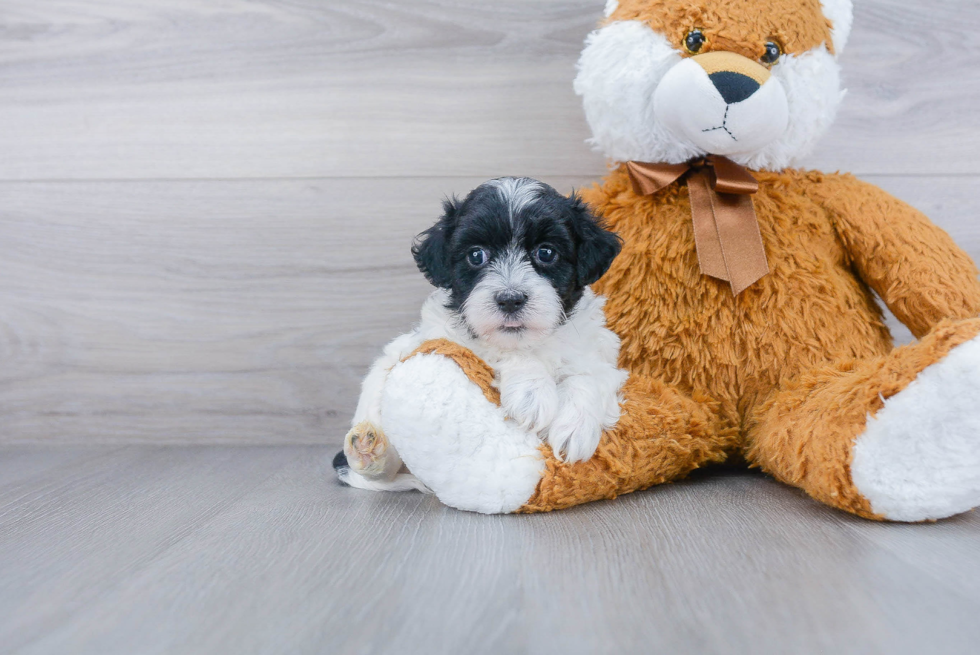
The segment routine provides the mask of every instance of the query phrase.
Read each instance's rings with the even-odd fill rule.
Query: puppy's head
[[[419,268],[432,284],[450,291],[450,304],[474,336],[506,349],[534,343],[551,334],[565,319],[582,296],[583,288],[601,278],[621,248],[618,236],[604,229],[578,196],[565,197],[546,184],[526,178],[502,178],[482,184],[461,201],[454,199],[444,202],[444,215],[433,227],[418,236],[412,251]]]

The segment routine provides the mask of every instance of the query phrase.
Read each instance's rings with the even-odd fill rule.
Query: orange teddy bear
[[[381,429],[413,474],[448,505],[481,512],[547,511],[651,487],[712,463],[744,461],[830,505],[873,520],[921,521],[946,517],[980,505],[980,282],[974,262],[923,215],[880,190],[849,176],[790,169],[831,124],[842,96],[836,56],[846,44],[852,16],[850,0],[610,0],[602,26],[588,38],[574,86],[582,98],[596,144],[616,165],[603,184],[581,195],[624,241],[623,252],[593,289],[606,297],[607,325],[621,337],[620,366],[629,371],[619,424],[605,433],[595,454],[588,462],[564,463],[508,420],[493,402],[492,373],[472,353],[450,344],[433,344],[391,368],[385,386]],[[920,340],[895,350],[875,293]]]

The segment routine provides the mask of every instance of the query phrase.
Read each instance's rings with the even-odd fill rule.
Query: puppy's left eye
[[[470,265],[476,268],[481,267],[487,263],[487,254],[485,250],[481,248],[472,248],[467,255],[467,260]]]
[[[549,245],[543,245],[538,247],[534,254],[534,258],[539,264],[546,265],[554,263],[558,255],[557,251]]]
[[[774,41],[768,41],[765,45],[765,52],[759,61],[766,65],[771,65],[776,63],[782,54],[782,50],[779,44]]]

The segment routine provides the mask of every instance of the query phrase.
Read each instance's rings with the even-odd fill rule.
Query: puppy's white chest
[[[561,363],[551,358],[541,357],[531,352],[509,354],[496,361],[488,361],[495,373],[495,384],[499,387],[502,380],[512,381],[530,376],[537,378],[549,378],[556,384]]]

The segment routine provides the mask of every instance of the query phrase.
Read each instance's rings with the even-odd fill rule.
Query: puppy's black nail
[[[343,468],[349,468],[349,466],[347,458],[342,449],[335,456],[332,463],[333,468],[338,471]]]

